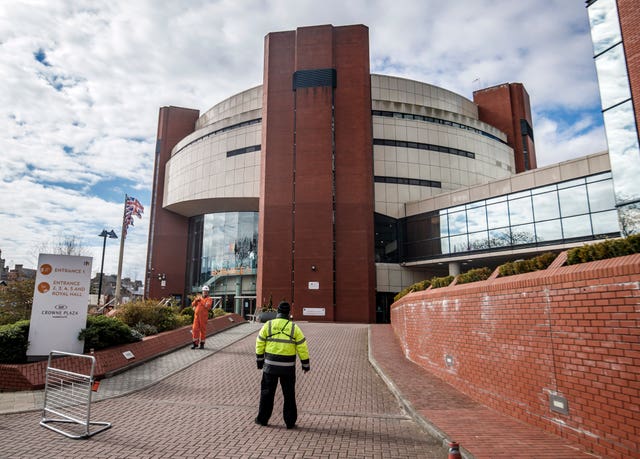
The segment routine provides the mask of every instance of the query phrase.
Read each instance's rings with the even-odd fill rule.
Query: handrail
[[[115,302],[116,298],[114,297],[108,302],[102,306],[103,307],[98,308],[97,313],[101,314],[102,313],[103,313],[104,308],[105,308]]]

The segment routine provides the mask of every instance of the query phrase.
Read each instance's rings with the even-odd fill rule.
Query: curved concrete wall
[[[260,188],[260,150],[227,157],[228,152],[261,144],[261,122],[233,128],[225,129],[243,123],[259,119],[261,115],[262,87],[257,87],[238,94],[213,107],[199,118],[196,124],[197,130],[180,141],[173,150],[171,159],[166,163],[166,177],[163,202],[165,208],[186,216],[223,211],[257,211]]]
[[[507,139],[504,134],[488,124],[479,121],[477,106],[471,101],[455,93],[425,83],[381,75],[372,75],[372,110],[425,116],[470,127],[466,129],[452,125],[395,117],[373,116],[373,138],[423,143],[458,149],[474,153],[474,159],[441,152],[402,147],[374,145],[374,175],[379,176],[429,180],[441,183],[441,188],[403,184],[375,183],[375,211],[395,218],[404,217],[404,203],[425,199],[435,195],[509,176],[515,172],[513,149],[503,143]],[[476,129],[496,137],[501,141],[479,133]]]
[[[395,218],[405,217],[405,203],[423,200],[439,194],[511,176],[514,170],[513,150],[504,143],[474,130],[480,130],[503,141],[507,137],[495,128],[479,120],[477,105],[464,97],[439,87],[406,79],[374,74],[371,78],[372,86],[372,110],[378,110],[427,116],[468,126],[473,129],[464,129],[450,125],[393,117],[373,116],[373,138],[431,144],[469,151],[475,154],[475,159],[440,152],[410,148],[374,145],[374,175],[436,181],[441,183],[441,188],[403,184],[375,183],[375,211]],[[261,144],[261,122],[240,127],[230,128],[262,117],[263,87],[257,86],[235,95],[219,103],[200,116],[196,124],[196,131],[180,141],[173,150],[171,159],[167,162],[164,195],[164,207],[182,215],[189,216],[208,212],[238,210],[256,210],[260,191],[260,151],[227,157],[227,152]]]

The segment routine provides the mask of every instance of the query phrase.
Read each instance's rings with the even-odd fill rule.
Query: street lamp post
[[[106,239],[107,237],[115,239],[118,237],[112,228],[108,233],[106,229],[102,229],[104,230],[97,236],[103,237],[103,246],[102,255],[101,268],[99,282],[98,297],[97,304],[99,307],[100,302],[102,287],[103,274],[104,260],[106,244]]]

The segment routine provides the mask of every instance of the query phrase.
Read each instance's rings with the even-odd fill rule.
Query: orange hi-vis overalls
[[[206,332],[208,317],[208,312],[212,309],[213,303],[213,299],[210,297],[197,296],[194,300],[192,304],[194,311],[194,319],[192,329],[192,334],[194,345],[204,344],[206,337]]]

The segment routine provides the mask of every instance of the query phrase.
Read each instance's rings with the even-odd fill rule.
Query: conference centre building
[[[320,25],[266,35],[263,84],[234,95],[205,111],[171,106],[160,108],[157,137],[147,264],[146,297],[175,297],[183,301],[206,284],[224,309],[250,315],[260,305],[288,300],[296,320],[359,322],[386,322],[394,294],[419,280],[453,274],[581,245],[587,241],[621,236],[610,152],[597,153],[538,169],[529,97],[522,83],[507,83],[475,91],[472,100],[424,82],[370,73],[368,28],[363,25],[342,26]]]

